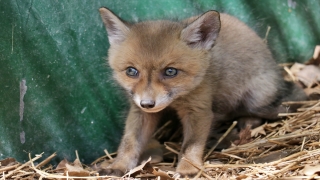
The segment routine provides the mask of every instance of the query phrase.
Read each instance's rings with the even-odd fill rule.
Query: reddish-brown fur
[[[184,138],[180,156],[188,159],[197,165],[201,167],[204,148],[212,127],[215,123],[227,120],[248,117],[257,117],[267,119],[277,119],[277,113],[285,109],[280,105],[283,100],[295,100],[306,98],[301,90],[291,84],[284,82],[280,72],[266,44],[247,26],[235,18],[226,14],[220,14],[214,10],[197,17],[193,17],[182,22],[162,21],[148,21],[135,24],[129,24],[122,21],[109,10],[101,7],[100,13],[107,29],[110,45],[108,62],[113,70],[115,79],[131,96],[131,107],[126,122],[125,132],[118,150],[118,156],[115,161],[104,173],[108,174],[121,175],[126,171],[136,166],[143,149],[154,131],[165,108],[171,108],[175,110],[182,122]],[[180,160],[176,171],[184,176],[197,174],[198,170],[186,161]],[[138,75],[133,77],[127,75],[126,70],[131,67],[138,71]],[[175,75],[170,77],[164,72],[169,68],[174,68],[179,72]],[[143,106],[143,102],[149,102],[148,107]],[[294,95],[291,89],[295,90]]]

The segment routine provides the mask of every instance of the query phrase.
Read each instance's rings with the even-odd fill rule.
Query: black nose
[[[153,108],[155,105],[155,101],[151,100],[141,100],[140,103],[141,107],[148,109]]]

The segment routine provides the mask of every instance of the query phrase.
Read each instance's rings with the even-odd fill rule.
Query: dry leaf
[[[246,128],[248,126],[251,128],[255,128],[261,125],[263,121],[261,118],[255,117],[243,117],[238,119],[237,118],[238,124],[238,126],[242,129]]]
[[[147,163],[144,168],[144,170],[145,170],[149,173],[153,174],[155,176],[160,178],[160,180],[173,180],[173,178],[168,175],[168,174],[163,171],[159,170],[161,169],[157,170],[155,168],[154,169],[150,163]]]
[[[305,88],[304,91],[311,99],[318,99],[320,94],[320,87],[318,86],[311,88]]]
[[[260,126],[251,130],[251,137],[257,137],[259,134],[266,135],[265,128],[265,124],[264,124]]]
[[[83,168],[83,167],[79,159],[75,159],[74,163],[73,164],[74,168],[75,167]]]
[[[313,65],[307,65],[300,71],[295,73],[296,76],[305,86],[310,87],[316,83],[320,80],[320,68]]]
[[[64,159],[57,165],[56,170],[64,170],[64,175],[67,176],[67,175],[70,176],[85,177],[90,175],[89,171],[83,169],[83,167],[80,161],[77,158],[74,162],[73,165],[65,159]]]
[[[55,169],[58,170],[64,170],[66,168],[66,164],[70,163],[65,159],[61,161],[60,162]]]
[[[140,171],[144,168],[147,163],[151,161],[151,157],[146,161],[144,162],[140,165],[132,169],[127,173],[122,177],[131,177],[131,175]]]
[[[251,128],[252,127],[248,126],[244,129],[241,129],[240,133],[239,134],[239,140],[235,140],[234,143],[236,145],[240,145],[248,143],[252,141],[251,134]]]
[[[302,69],[306,67],[306,65],[299,63],[295,63],[291,66],[290,71],[293,75],[295,75],[301,71]]]
[[[89,171],[85,170],[81,167],[80,168],[77,164],[77,166],[73,166],[68,164],[66,164],[66,169],[64,175],[66,176],[68,173],[68,176],[84,177],[85,177],[90,175]]]
[[[285,121],[283,125],[283,128],[281,128],[285,131],[283,132],[292,132],[293,130],[291,126],[291,124],[286,121]]]
[[[9,158],[4,159],[0,161],[0,167],[3,166],[8,166],[12,165],[16,163],[16,160],[13,158],[9,157]]]
[[[275,123],[269,123],[264,125],[267,127],[269,127],[273,128],[277,126],[282,125],[282,123],[278,122],[273,122]]]
[[[311,165],[307,164],[302,171],[303,174],[309,176],[316,174],[319,174],[320,170],[320,164],[315,165]]]
[[[107,169],[109,165],[114,161],[112,160],[105,160],[97,164],[94,164],[91,168],[97,171],[99,171],[101,169]]]
[[[236,180],[240,180],[245,179],[249,176],[243,175],[241,175],[237,177]]]

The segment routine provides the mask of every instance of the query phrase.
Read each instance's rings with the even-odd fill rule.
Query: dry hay
[[[320,101],[307,101],[303,102],[286,102],[285,104],[299,103],[304,107],[299,109],[297,113],[279,114],[286,117],[282,121],[263,125],[250,131],[252,136],[254,132],[256,136],[251,142],[244,144],[231,147],[220,152],[214,151],[208,155],[207,159],[202,167],[197,167],[202,171],[195,177],[202,177],[208,179],[309,179],[320,179],[318,175],[320,168],[320,140],[320,123],[319,119],[320,115]],[[20,164],[9,158],[1,161],[0,172],[1,179],[104,179],[101,177],[97,177],[97,172],[93,170],[95,166],[89,167],[85,167],[78,162],[71,163],[65,162],[69,167],[65,165],[61,168],[54,168],[47,163],[57,154],[52,155],[40,163],[36,163],[41,156],[41,153],[26,163]],[[168,178],[174,176],[174,167],[176,163],[176,159],[170,162],[163,162],[152,164],[148,161],[131,172],[131,177],[140,178],[144,177],[155,178],[158,174],[159,177]],[[163,156],[168,156],[179,153],[180,143],[164,143],[169,152]],[[114,154],[110,154],[106,151],[106,155],[92,164],[95,164],[106,159],[112,161]]]
[[[285,105],[301,105],[297,112],[278,114],[282,117],[282,121],[264,124],[254,129],[249,128],[242,130],[239,134],[239,141],[228,148],[221,151],[215,151],[215,147],[223,140],[236,124],[235,121],[230,127],[212,148],[207,150],[205,154],[205,164],[201,167],[196,166],[200,171],[195,178],[212,179],[280,179],[320,179],[320,105],[320,101],[311,101],[289,102],[282,103]],[[55,168],[49,164],[50,160],[56,156],[56,153],[38,163],[43,154],[37,155],[32,159],[30,155],[30,161],[23,164],[18,163],[12,158],[8,158],[0,161],[0,180],[14,179],[111,179],[116,177],[99,176],[97,170],[106,166],[111,163],[116,155],[116,153],[109,154],[105,149],[106,155],[96,160],[89,167],[80,163],[78,155],[76,160],[72,163],[64,160]],[[129,171],[121,178],[128,179],[174,179],[177,157],[181,143],[173,142],[167,142],[161,145],[156,141],[149,147],[151,159],[147,159],[139,166]],[[170,122],[165,124],[153,136],[158,137],[170,127]],[[305,87],[315,93],[319,94],[319,83],[317,82],[311,86]],[[296,78],[287,66],[285,69],[292,78]],[[172,136],[175,136],[180,133],[181,129],[176,131]],[[182,160],[186,161],[195,166],[192,162],[184,158]],[[319,56],[317,63],[318,68],[320,61]]]

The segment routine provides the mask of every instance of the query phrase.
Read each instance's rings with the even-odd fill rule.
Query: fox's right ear
[[[191,47],[194,48],[198,48],[207,50],[211,49],[214,45],[217,38],[219,34],[221,26],[220,15],[217,11],[209,11],[195,19],[196,18],[191,18],[185,21],[185,22],[190,23],[182,30],[181,35],[181,39],[185,42]],[[193,20],[193,22],[189,22]]]
[[[118,17],[109,10],[109,9],[103,7],[99,9],[101,17],[103,21],[107,31],[110,45],[115,45],[121,43],[125,39],[127,34],[129,31],[129,27]]]

